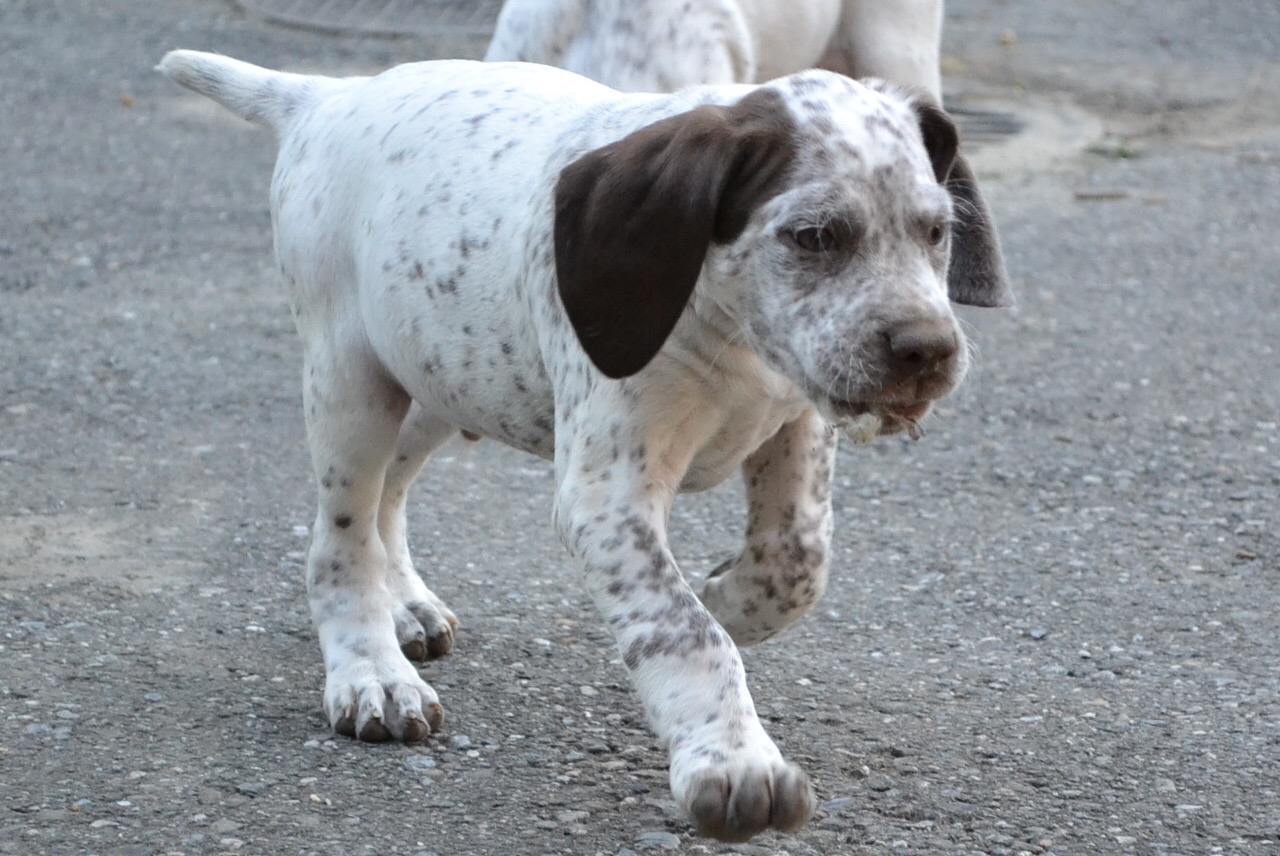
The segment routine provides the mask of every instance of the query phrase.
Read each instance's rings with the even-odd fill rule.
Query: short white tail
[[[164,56],[157,69],[181,85],[216,101],[237,115],[253,123],[263,125],[279,133],[301,109],[314,101],[317,78],[304,75],[279,72],[220,55],[188,50],[173,50]]]

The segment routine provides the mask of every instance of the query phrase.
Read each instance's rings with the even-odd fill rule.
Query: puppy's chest
[[[804,410],[804,404],[776,402],[770,405],[759,405],[755,408],[732,414],[695,454],[681,482],[681,492],[695,492],[705,490],[721,484],[738,470],[744,460],[768,440],[786,423],[798,417]]]
[[[698,491],[711,488],[733,475],[744,460],[778,432],[783,425],[801,416],[809,406],[799,390],[785,378],[763,367],[754,357],[736,359],[722,351],[721,368],[736,369],[717,373],[681,370],[676,361],[660,360],[647,387],[644,423],[658,427],[654,433],[667,439],[653,444],[653,448],[667,447],[688,463],[680,482],[681,491]]]

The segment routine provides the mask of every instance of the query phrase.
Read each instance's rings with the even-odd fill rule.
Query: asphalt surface
[[[270,139],[150,71],[169,47],[210,49],[286,68],[353,74],[425,57],[477,56],[483,37],[355,38],[277,27],[225,2],[9,0],[0,6],[0,642],[0,854],[623,854],[637,852],[776,854],[1272,854],[1280,852],[1280,375],[1280,248],[1280,7],[1271,1],[1137,0],[1051,4],[953,0],[949,7],[945,86],[953,103],[1012,113],[1027,131],[976,153],[1021,300],[1016,311],[964,311],[981,359],[967,385],[927,422],[928,436],[840,452],[836,568],[828,596],[800,626],[745,656],[757,704],[775,740],[811,774],[824,809],[803,832],[730,847],[694,837],[671,803],[664,766],[610,641],[549,527],[550,468],[495,444],[449,444],[429,467],[413,499],[412,539],[419,566],[465,624],[453,655],[424,669],[447,709],[446,731],[425,746],[361,745],[332,736],[321,711],[322,666],[303,597],[302,557],[314,509],[300,410],[298,348],[271,261],[266,195],[273,153]],[[739,544],[742,510],[737,484],[678,503],[673,540],[687,574],[698,580]]]

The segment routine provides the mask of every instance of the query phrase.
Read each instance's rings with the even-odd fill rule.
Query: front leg
[[[751,645],[772,637],[808,612],[826,590],[832,532],[831,484],[837,442],[834,428],[812,410],[784,426],[745,461],[742,467],[748,502],[747,542],[741,553],[714,570],[702,593],[702,601],[738,645]]]
[[[635,437],[575,436],[575,449],[556,461],[560,484],[555,517],[561,536],[583,568],[590,592],[613,632],[627,668],[652,725],[671,755],[670,777],[673,794],[700,832],[726,841],[742,841],[770,826],[789,831],[802,825],[814,812],[814,794],[804,773],[785,760],[758,720],[740,657],[732,639],[701,604],[680,573],[666,542],[666,520],[677,478],[658,472],[658,461],[669,463],[679,455],[648,454],[661,451]]]

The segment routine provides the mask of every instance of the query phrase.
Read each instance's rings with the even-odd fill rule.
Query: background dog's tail
[[[274,71],[220,55],[188,50],[173,50],[164,56],[157,69],[181,85],[210,98],[246,120],[280,133],[301,110],[316,99],[318,85],[329,79]]]

